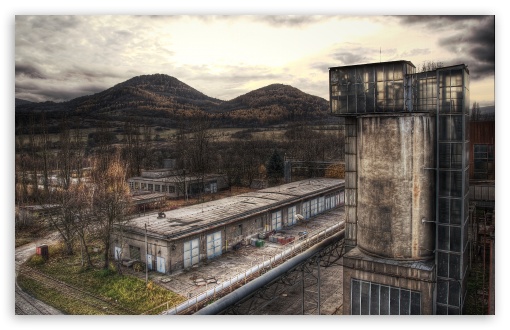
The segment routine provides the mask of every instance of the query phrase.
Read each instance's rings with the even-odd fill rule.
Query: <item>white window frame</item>
[[[282,226],[282,212],[280,209],[279,211],[273,212],[272,211],[271,218],[271,230],[280,230]]]
[[[222,235],[221,231],[217,231],[217,232],[207,235],[207,258],[209,259],[217,257],[221,255],[222,253]]]
[[[302,203],[302,214],[304,218],[305,219],[309,219],[311,215],[311,211],[310,207],[311,203],[310,200],[309,200]]]
[[[318,200],[319,199],[315,198],[311,200],[310,209],[310,216],[312,217],[318,214]]]
[[[293,225],[296,223],[296,206],[292,206],[288,208],[287,213],[287,224],[288,226]]]
[[[184,268],[188,268],[199,263],[200,259],[199,246],[199,240],[198,238],[188,241],[184,242],[184,251],[183,256],[184,264]],[[189,252],[188,256],[187,252]]]

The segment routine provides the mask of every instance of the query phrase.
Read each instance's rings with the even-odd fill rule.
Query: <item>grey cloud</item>
[[[480,20],[474,25],[468,29],[458,32],[454,35],[440,39],[439,44],[443,47],[456,55],[460,58],[464,58],[465,62],[470,68],[470,74],[472,78],[477,79],[489,75],[494,75],[495,67],[495,25],[494,16],[489,16]]]
[[[402,58],[410,58],[416,56],[425,55],[430,54],[430,50],[425,48],[421,48],[419,49],[412,49],[412,50],[401,53]]]
[[[328,62],[316,62],[318,63],[314,63],[309,66],[312,69],[322,72],[327,72],[330,67],[332,67],[332,63]]]
[[[16,18],[16,22],[18,25],[18,22],[28,24],[29,27],[35,31],[39,29],[59,31],[75,28],[81,23],[82,18],[78,16],[48,15],[48,16],[43,15],[39,16],[31,16],[18,15]]]
[[[36,102],[48,101],[61,102],[70,100],[81,96],[94,94],[111,87],[96,83],[82,84],[75,86],[68,86],[66,82],[54,81],[39,83],[33,80],[29,81],[17,82],[15,89],[16,97]]]
[[[337,45],[335,50],[331,53],[331,58],[339,62],[329,66],[351,65],[362,64],[372,62],[380,59],[381,55],[385,61],[392,60],[397,55],[395,49],[391,49],[371,48],[360,47],[354,44],[347,44]]]
[[[428,28],[433,29],[438,29],[455,24],[460,23],[464,23],[468,21],[474,21],[478,20],[483,16],[471,15],[407,15],[405,16],[395,16],[400,20],[402,24],[409,25],[416,25],[420,24],[424,25]]]
[[[293,27],[298,27],[328,20],[332,18],[332,16],[328,16],[312,15],[308,16],[296,15],[266,15],[262,16],[254,16],[253,20],[256,21],[266,23],[272,26],[279,27],[284,27],[288,26]]]
[[[23,76],[28,78],[41,79],[46,79],[45,75],[38,68],[33,65],[27,64],[20,64],[16,63],[15,68],[15,75],[18,76]]]
[[[368,58],[362,53],[355,51],[357,52],[345,51],[339,51],[341,52],[336,52],[333,56],[334,59],[341,62],[343,66],[344,65],[350,65],[363,63],[368,61]]]

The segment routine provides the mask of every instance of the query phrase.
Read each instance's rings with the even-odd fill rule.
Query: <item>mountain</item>
[[[233,120],[249,120],[253,121],[259,119],[266,121],[291,120],[289,121],[299,120],[324,118],[328,112],[329,104],[325,99],[307,94],[292,86],[281,84],[273,84],[239,96],[232,100],[224,102],[217,107],[216,111],[228,113]]]
[[[30,104],[35,103],[30,101],[17,98],[15,98],[15,106],[18,106]]]
[[[60,103],[48,102],[37,103],[20,100],[16,102],[16,114],[24,114],[32,112],[45,110],[50,118],[57,118],[64,113],[68,115],[97,120],[122,121],[133,119],[147,123],[156,123],[160,125],[172,125],[177,121],[191,119],[200,116],[216,122],[220,125],[237,126],[243,126],[256,124],[263,125],[278,124],[288,120],[316,120],[325,118],[329,107],[328,103],[325,99],[307,94],[291,86],[280,84],[274,84],[261,88],[238,97],[230,101],[224,101],[210,97],[173,77],[163,74],[137,76],[103,91],[92,95],[84,96]]]

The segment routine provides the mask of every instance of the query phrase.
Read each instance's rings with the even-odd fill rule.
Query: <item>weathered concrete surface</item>
[[[417,260],[430,258],[434,249],[435,234],[433,225],[429,221],[435,220],[434,197],[434,174],[433,170],[435,159],[435,118],[427,114],[411,114],[403,116],[399,114],[358,117],[358,151],[357,155],[358,167],[357,240],[358,247],[366,253],[382,257],[403,260]]]

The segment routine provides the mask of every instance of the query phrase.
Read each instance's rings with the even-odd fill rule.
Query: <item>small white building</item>
[[[227,181],[225,175],[217,174],[206,174],[203,178],[189,175],[182,171],[178,171],[171,169],[160,169],[156,170],[148,170],[142,171],[141,176],[129,178],[128,183],[133,193],[142,192],[164,193],[168,198],[176,198],[186,196],[196,195],[200,193],[214,193],[220,190],[227,188]]]

